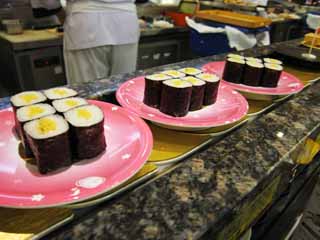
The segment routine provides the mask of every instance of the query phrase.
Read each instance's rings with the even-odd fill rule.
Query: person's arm
[[[61,7],[60,9],[56,14],[59,19],[59,21],[63,24],[65,21],[66,16],[66,12],[65,12],[64,8]]]
[[[45,17],[49,16],[56,15],[59,17],[60,21],[64,21],[64,11],[61,5],[59,0],[31,0],[31,5],[33,12],[34,17],[37,18]],[[60,18],[61,16],[61,20]]]

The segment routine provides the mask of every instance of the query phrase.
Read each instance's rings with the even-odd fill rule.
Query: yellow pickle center
[[[44,119],[40,119],[38,123],[38,132],[42,135],[47,134],[51,131],[55,131],[57,129],[57,125],[55,121],[49,118],[42,118]]]

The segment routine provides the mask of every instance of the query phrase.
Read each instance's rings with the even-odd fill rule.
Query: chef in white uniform
[[[139,34],[139,27],[135,3],[131,0],[67,0],[66,13],[66,19],[64,25],[64,55],[68,84],[80,83],[92,81],[105,78],[111,75],[135,71],[136,67],[137,53]],[[31,0],[32,7],[35,9],[45,9],[49,12],[61,8],[59,0]]]

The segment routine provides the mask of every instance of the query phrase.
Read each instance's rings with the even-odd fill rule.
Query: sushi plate
[[[190,112],[185,117],[175,117],[167,115],[154,108],[148,106],[143,103],[145,80],[144,82],[144,77],[139,77],[127,81],[120,86],[116,93],[117,101],[124,107],[135,113],[141,117],[152,122],[156,125],[170,129],[186,131],[197,131],[220,126],[236,122],[245,116],[248,111],[248,103],[244,97],[224,84],[220,84],[217,101],[215,104],[202,108],[201,110]]]
[[[100,195],[115,188],[123,183],[136,174],[145,164],[151,152],[153,144],[153,139],[151,131],[145,122],[130,111],[115,105],[103,102],[90,100],[90,103],[97,105],[102,109],[105,115],[105,133],[107,144],[107,150],[99,156],[93,159],[84,160],[65,169],[45,175],[42,175],[38,172],[33,159],[23,159],[19,154],[19,142],[13,133],[14,121],[13,113],[11,108],[0,111],[0,179],[1,183],[0,188],[0,206],[4,207],[19,208],[39,208],[61,206],[87,200]]]
[[[255,87],[241,84],[231,83],[226,81],[222,81],[230,87],[244,94],[248,99],[263,100],[272,100],[280,96],[281,97],[299,92],[304,88],[304,84],[297,78],[291,74],[287,73],[288,72],[283,71],[278,84],[277,88]],[[203,66],[203,71],[216,74],[222,77],[225,64],[222,60],[221,62],[212,62],[207,64]],[[261,95],[266,97],[265,99],[261,99],[261,96],[256,95]]]

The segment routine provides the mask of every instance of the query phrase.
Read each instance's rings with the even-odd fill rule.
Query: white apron
[[[108,45],[117,45],[137,43],[139,38],[139,24],[135,4],[129,0],[125,1],[113,0],[115,1],[110,1],[102,0],[104,1],[77,0],[75,1],[67,1],[67,16],[65,24],[65,50],[76,50]]]
[[[65,24],[64,41],[64,56],[66,68],[66,73],[69,84],[80,83],[106,78],[111,74],[117,74],[135,71],[136,66],[137,54],[137,49],[139,37],[139,25],[135,5],[132,0],[67,0],[67,4],[66,8],[67,16]],[[52,9],[60,7],[59,0],[31,0],[33,7]]]

